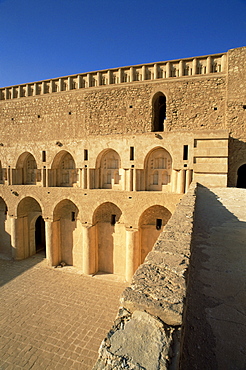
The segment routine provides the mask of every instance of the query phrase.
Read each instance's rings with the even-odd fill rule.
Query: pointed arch
[[[79,210],[75,203],[68,199],[64,199],[55,206],[53,214],[53,253],[53,259],[52,264],[57,266],[60,262],[64,262],[68,265],[74,265],[80,267],[82,266],[81,253],[82,243],[76,243],[76,241],[80,239],[81,233],[81,226],[78,220]]]
[[[143,263],[146,256],[152,249],[157,239],[171,216],[171,212],[166,208],[160,205],[153,205],[145,210],[142,214],[139,219],[140,241],[140,245],[141,263]]]
[[[16,169],[15,184],[28,185],[36,185],[39,180],[40,182],[40,174],[41,176],[40,170],[37,169],[37,163],[33,155],[29,152],[23,152],[19,157],[16,164]]]
[[[166,118],[166,96],[161,92],[157,92],[154,96],[152,100],[153,119],[152,124],[152,130],[153,132],[164,131],[164,122]]]
[[[122,218],[122,212],[118,206],[110,202],[105,202],[96,208],[93,215],[93,226],[95,229],[96,251],[96,271],[115,274],[124,276],[125,272],[125,227]]]
[[[50,186],[65,187],[73,187],[77,182],[77,174],[75,162],[73,156],[67,151],[63,150],[56,154],[51,167]]]
[[[156,147],[150,151],[147,155],[145,159],[145,189],[155,191],[162,191],[164,186],[165,187],[169,186],[171,182],[172,160],[171,156],[167,150],[161,147]]]
[[[97,178],[96,183],[98,183],[97,188],[104,189],[121,189],[121,175],[120,177],[121,160],[119,154],[115,150],[111,149],[107,149],[102,152],[99,155],[96,162],[97,172]]]

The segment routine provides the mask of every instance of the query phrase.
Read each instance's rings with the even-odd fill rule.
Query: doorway
[[[45,240],[45,223],[42,217],[43,216],[39,216],[36,221],[35,226],[35,239],[36,253],[43,251],[45,252],[46,245]]]

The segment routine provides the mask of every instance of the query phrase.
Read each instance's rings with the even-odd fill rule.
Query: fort
[[[190,183],[198,183],[206,187],[246,187],[246,133],[245,126],[246,104],[246,46],[219,54],[91,72],[8,87],[0,88],[0,123],[1,127],[0,160],[0,228],[1,232],[0,253],[18,260],[26,258],[44,248],[49,266],[56,266],[63,262],[80,268],[84,274],[93,275],[99,272],[113,274],[130,282],[134,273],[143,262],[162,232],[181,199],[193,199],[189,192]],[[177,325],[176,321],[171,320],[169,325]],[[188,191],[188,198],[183,197]]]

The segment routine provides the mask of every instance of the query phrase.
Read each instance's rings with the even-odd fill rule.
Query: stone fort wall
[[[25,258],[35,253],[39,245],[46,248],[46,256],[52,266],[62,261],[80,267],[84,273],[92,274],[102,271],[119,275],[129,280],[152,247],[183,194],[187,191],[192,180],[210,186],[236,186],[238,170],[246,161],[245,130],[246,99],[245,94],[245,60],[246,48],[237,48],[221,54],[93,72],[14,86],[0,89],[0,125],[1,129],[0,152],[0,198],[2,240],[1,251],[17,258]],[[110,256],[109,263],[104,256]]]

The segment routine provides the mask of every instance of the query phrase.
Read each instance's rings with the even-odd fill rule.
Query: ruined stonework
[[[186,278],[190,255],[190,246],[193,229],[193,218],[196,199],[195,195],[196,189],[194,184],[178,205],[173,215],[143,264],[139,267],[133,277],[131,285],[123,293],[119,313],[112,328],[100,347],[98,360],[93,370],[100,370],[105,369],[109,370],[126,368],[140,370],[155,370],[174,369],[178,368],[181,332],[187,283]]]
[[[245,132],[246,99],[245,92],[246,79],[245,74],[246,47],[218,54],[79,74],[8,87],[0,88],[0,228],[1,232],[0,253],[10,258],[24,259],[44,248],[49,266],[58,266],[61,262],[78,267],[85,274],[93,275],[99,272],[113,274],[129,282],[138,267],[145,259],[173,213],[179,201],[188,190],[192,180],[211,187],[226,186],[244,186],[245,169],[246,165]]]

